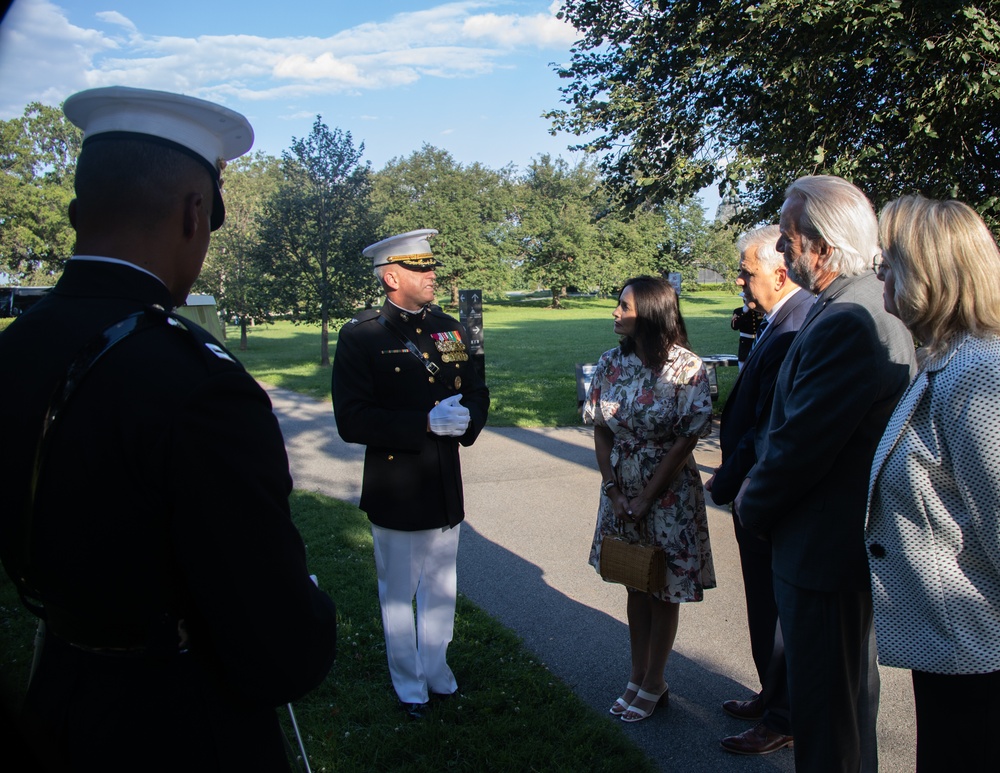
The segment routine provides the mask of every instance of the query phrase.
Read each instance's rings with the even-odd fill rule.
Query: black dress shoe
[[[769,729],[764,723],[760,722],[748,730],[738,735],[725,738],[720,741],[723,749],[731,753],[747,755],[762,755],[771,753],[785,747],[793,747],[793,736],[780,734]]]
[[[760,696],[758,695],[752,699],[744,701],[736,700],[731,700],[725,701],[722,705],[723,710],[728,714],[736,718],[751,721],[758,721],[763,718],[764,710]]]
[[[406,703],[400,702],[402,707],[407,716],[411,719],[421,719],[425,717],[429,708],[429,703]]]

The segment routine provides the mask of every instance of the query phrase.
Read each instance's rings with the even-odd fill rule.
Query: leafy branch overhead
[[[565,0],[562,13],[582,34],[569,64],[558,71],[567,82],[562,91],[566,108],[549,113],[554,130],[567,130],[581,137],[580,147],[599,154],[601,170],[621,201],[631,208],[651,200],[681,199],[715,183],[723,195],[738,191],[747,207],[739,216],[746,223],[774,219],[785,187],[801,174],[830,173],[851,179],[870,195],[877,208],[898,195],[915,192],[938,198],[957,197],[975,206],[996,231],[1000,222],[1000,205],[996,185],[1000,164],[1000,63],[1000,3],[995,0],[757,0]]]

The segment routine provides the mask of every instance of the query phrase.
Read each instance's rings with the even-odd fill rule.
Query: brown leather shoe
[[[785,747],[793,747],[793,737],[771,731],[764,723],[760,722],[748,730],[738,735],[725,738],[720,741],[723,749],[731,753],[747,755],[762,755],[771,753]]]
[[[723,710],[728,714],[736,718],[751,721],[758,721],[763,718],[764,710],[760,696],[760,694],[747,701],[731,700],[725,701],[722,705]]]

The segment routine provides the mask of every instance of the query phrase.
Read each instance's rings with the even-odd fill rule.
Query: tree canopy
[[[66,215],[74,194],[73,185],[74,174],[83,134],[66,119],[60,108],[31,103],[26,107],[22,117],[0,122],[0,271],[18,279],[39,282],[49,275],[60,271],[65,261],[71,256],[75,241],[75,234]]]
[[[240,350],[247,350],[247,328],[249,324],[266,321],[276,310],[276,288],[267,253],[262,244],[264,207],[276,193],[281,180],[278,160],[259,151],[237,159],[228,165],[224,173],[224,192],[226,208],[225,226],[213,235],[203,269],[195,285],[195,291],[212,293],[222,319],[235,319],[240,329]]]
[[[460,286],[471,289],[500,290],[510,282],[509,263],[504,260],[506,237],[511,227],[514,204],[510,169],[492,170],[477,163],[465,166],[456,162],[448,152],[426,144],[408,157],[391,159],[374,177],[373,201],[386,236],[420,228],[435,228],[441,233],[431,241],[435,256],[442,264],[436,271],[439,285],[449,287],[452,303],[457,306]]]
[[[600,198],[597,171],[584,161],[572,166],[562,158],[552,159],[547,153],[532,161],[521,185],[519,238],[522,244],[525,275],[540,286],[551,289],[554,307],[559,305],[558,299],[568,286],[591,287],[599,277],[597,213],[604,201]]]
[[[560,69],[567,109],[550,112],[554,127],[581,135],[581,147],[599,154],[602,173],[626,206],[634,208],[648,201],[681,200],[714,183],[723,195],[739,191],[745,207],[739,217],[744,224],[774,219],[786,186],[802,174],[829,173],[853,180],[878,206],[902,194],[917,192],[936,198],[959,198],[976,207],[995,231],[1000,223],[1000,197],[995,186],[1000,166],[1000,62],[1000,2],[994,0],[674,0],[565,0],[562,13],[582,34],[569,65]]]
[[[268,255],[279,296],[295,321],[321,323],[320,365],[329,365],[328,326],[331,319],[348,319],[375,283],[370,264],[362,256],[363,247],[375,241],[376,226],[370,204],[371,172],[369,163],[361,163],[364,143],[355,148],[351,133],[327,127],[318,115],[309,136],[293,140],[290,149],[282,153],[282,179],[265,205],[264,222],[260,247]]]

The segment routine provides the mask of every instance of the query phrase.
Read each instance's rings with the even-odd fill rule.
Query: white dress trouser
[[[453,636],[457,588],[456,566],[460,524],[452,528],[415,531],[399,531],[372,525],[372,529],[379,596],[390,675],[398,698],[405,703],[425,703],[430,693],[451,694],[457,690],[457,682],[446,661],[447,648]],[[413,598],[416,597],[416,625],[413,610]]]

